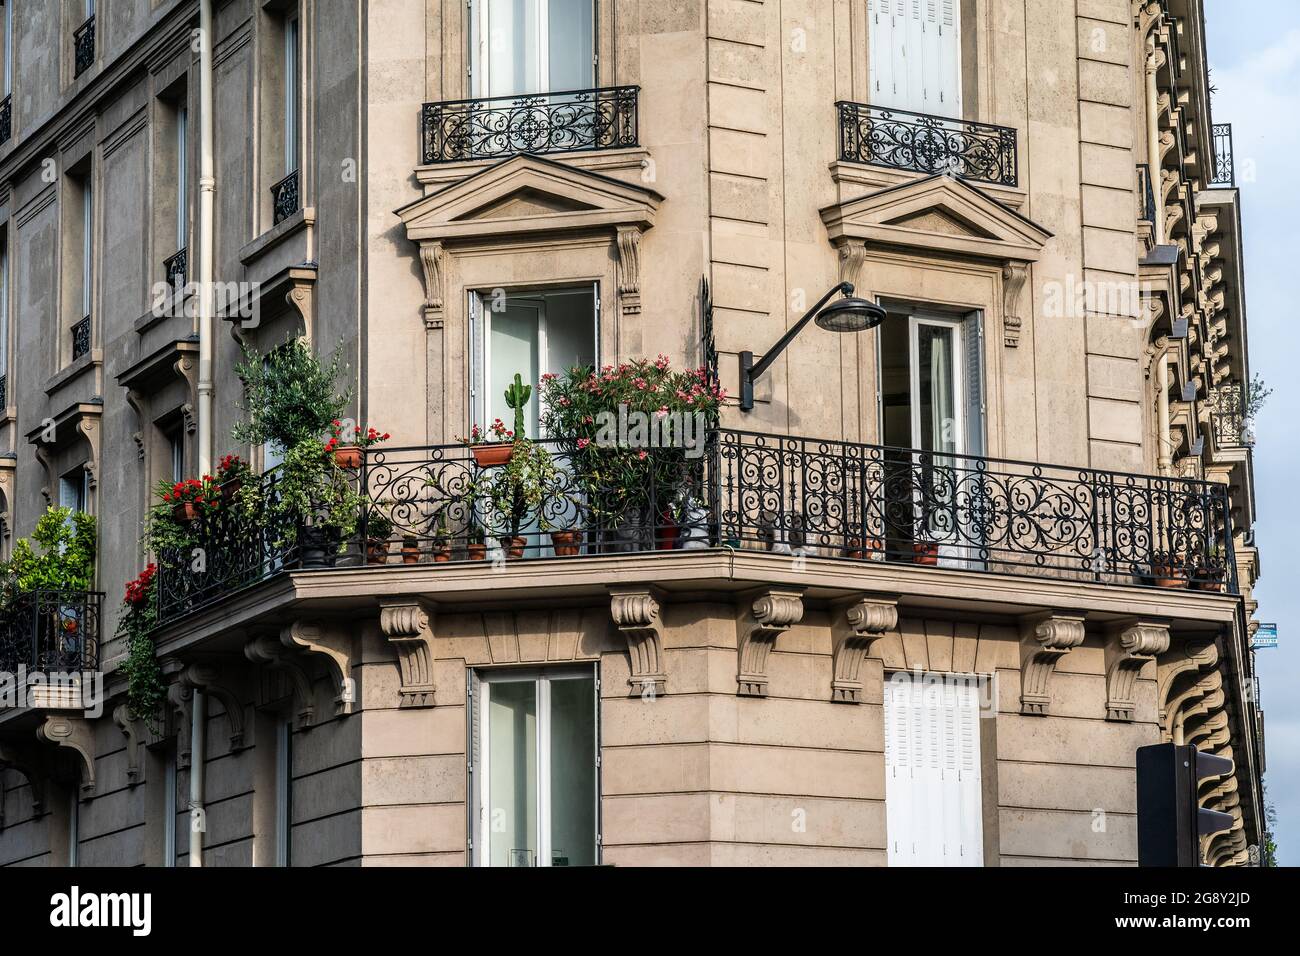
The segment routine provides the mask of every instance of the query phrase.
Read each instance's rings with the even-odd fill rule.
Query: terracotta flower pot
[[[514,449],[513,443],[493,443],[480,445],[470,446],[477,465],[481,468],[497,467],[506,464],[511,460]]]
[[[430,552],[435,563],[448,563],[451,559],[451,548],[450,544],[442,540],[438,540],[431,545]]]
[[[367,560],[369,565],[383,565],[388,563],[390,551],[390,540],[386,539],[369,539],[367,543]]]
[[[936,542],[918,542],[913,542],[913,560],[915,564],[930,566],[938,566],[939,546]]]
[[[173,505],[173,517],[178,523],[187,524],[196,521],[199,517],[199,512],[197,507],[193,501],[181,501]]]
[[[1152,581],[1158,587],[1169,589],[1183,589],[1188,587],[1188,580],[1186,572],[1172,564],[1164,563],[1157,563],[1152,565],[1151,573]]]
[[[403,546],[401,550],[402,559],[403,563],[409,565],[419,563],[421,555],[421,549],[418,540],[414,538],[406,538],[403,542]]]
[[[655,532],[657,550],[676,550],[679,530],[679,526],[669,511],[663,511],[659,517],[659,524]]]
[[[847,558],[862,560],[863,559],[872,559],[878,556],[883,556],[884,550],[883,542],[877,538],[867,538],[852,542],[846,546],[843,556]]]
[[[362,449],[358,446],[342,446],[335,449],[334,454],[335,463],[341,468],[351,470],[360,468],[364,457]]]
[[[523,557],[527,543],[526,538],[519,536],[502,538],[502,545],[506,549],[508,558],[519,559]]]
[[[1196,580],[1192,581],[1190,585],[1191,589],[1204,592],[1222,592],[1224,588],[1223,576],[1206,568],[1202,568],[1197,570],[1194,576]]]
[[[468,558],[472,561],[482,561],[486,559],[486,543],[469,543],[467,546]]]
[[[237,497],[242,488],[242,479],[233,479],[222,485],[222,494],[223,500],[227,503],[233,502]]]
[[[583,540],[583,532],[571,530],[569,531],[555,531],[551,533],[554,551],[557,556],[573,556],[579,554]]]

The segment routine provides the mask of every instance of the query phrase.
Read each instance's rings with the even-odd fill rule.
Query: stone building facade
[[[204,865],[1135,864],[1135,748],[1170,740],[1233,757],[1234,774],[1204,784],[1202,803],[1232,814],[1234,827],[1203,841],[1208,863],[1242,866],[1260,840],[1263,731],[1250,648],[1256,574],[1251,455],[1240,414],[1249,381],[1240,213],[1228,130],[1212,123],[1201,0],[763,0],[214,0],[215,276],[228,292],[214,337],[215,447],[271,470],[274,453],[235,445],[241,345],[267,350],[293,335],[345,357],[358,421],[381,423],[396,450],[369,455],[360,479],[380,501],[400,471],[431,487],[472,425],[498,414],[499,384],[514,372],[559,373],[564,355],[601,367],[663,354],[677,367],[702,366],[737,396],[746,352],[762,356],[826,290],[844,282],[888,312],[878,329],[840,335],[809,326],[756,383],[752,411],[729,402],[701,465],[700,536],[559,553],[534,528],[522,559],[436,561],[426,526],[413,563],[330,560],[324,568],[259,551],[250,569],[165,607],[155,643],[169,687],[166,713],[151,725],[125,707],[117,597],[147,562],[140,529],[156,481],[198,471],[199,324],[184,290],[198,251],[198,0],[4,1],[6,97],[0,109],[1,350],[0,501],[6,555],[51,504],[98,516],[98,655],[108,702],[92,715],[45,695],[0,708],[0,863],[189,865],[190,777],[201,760]],[[1186,574],[1160,583],[1175,550]]]

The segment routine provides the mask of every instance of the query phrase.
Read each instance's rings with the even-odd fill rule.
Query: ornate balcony
[[[0,413],[8,407],[7,382],[7,374],[0,374]]]
[[[273,218],[273,225],[277,225],[292,216],[300,209],[299,171],[295,170],[271,187]]]
[[[91,317],[87,316],[72,326],[71,332],[72,344],[72,361],[76,361],[90,352],[91,344]]]
[[[1139,221],[1154,223],[1156,206],[1154,192],[1150,172],[1149,164],[1137,164],[1137,204],[1138,202],[1137,217]]]
[[[6,95],[0,102],[0,145],[2,145],[10,140],[12,136],[12,95]]]
[[[1017,135],[1014,129],[968,121],[841,101],[837,106],[839,114],[839,160],[932,174],[949,173],[972,181],[1015,187],[1018,181]]]
[[[94,65],[96,46],[96,20],[93,14],[74,31],[74,77],[78,77]]]
[[[540,94],[443,102],[423,104],[421,162],[426,165],[467,160],[507,157],[522,153],[538,154],[626,148],[638,145],[638,86],[626,86]]]
[[[1216,446],[1221,449],[1239,449],[1249,447],[1254,443],[1246,432],[1245,403],[1242,387],[1238,384],[1230,384],[1214,389],[1210,395],[1211,423]]]
[[[883,562],[1103,584],[1237,592],[1227,489],[1221,484],[723,430],[708,433],[694,457],[683,448],[609,449],[557,441],[539,443],[553,466],[527,494],[516,494],[506,469],[481,466],[465,446],[368,450],[353,479],[366,500],[349,541],[336,530],[304,527],[276,516],[283,492],[278,474],[263,476],[252,514],[225,507],[204,519],[197,533],[208,564],[197,573],[186,554],[164,555],[159,570],[160,617],[166,621],[222,599],[231,592],[289,571],[380,565],[543,559],[578,560],[585,556],[727,548],[863,562]]]
[[[1212,128],[1214,161],[1213,171],[1210,178],[1210,185],[1235,187],[1235,169],[1232,124],[1214,124]]]
[[[183,247],[164,261],[164,267],[167,284],[174,288],[184,286],[188,280],[188,266],[187,249]]]
[[[97,669],[99,664],[101,610],[103,594],[95,592],[50,590],[18,592],[0,606],[0,671],[16,674],[20,667],[49,674],[83,672]]]

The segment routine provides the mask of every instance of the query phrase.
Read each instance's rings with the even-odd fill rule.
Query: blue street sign
[[[1255,634],[1251,640],[1251,650],[1270,648],[1276,648],[1278,644],[1277,627],[1276,623],[1260,623]]]

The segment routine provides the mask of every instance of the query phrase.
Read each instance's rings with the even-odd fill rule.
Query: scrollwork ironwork
[[[947,173],[975,181],[1016,187],[1018,178],[1017,135],[1014,129],[969,121],[841,101],[837,106],[839,111],[840,160],[934,174]]]

